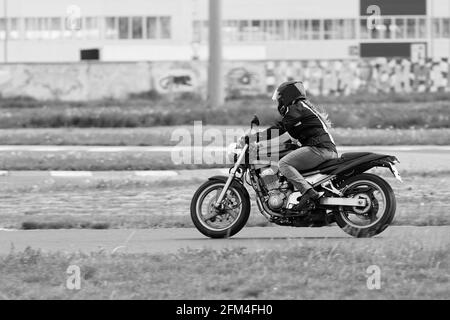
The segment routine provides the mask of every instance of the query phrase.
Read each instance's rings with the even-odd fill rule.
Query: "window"
[[[417,20],[414,18],[407,18],[406,20],[406,24],[407,38],[415,38],[417,37],[416,33],[417,29]]]
[[[84,24],[83,19],[79,18],[81,19],[74,20],[72,21],[68,19],[65,20],[64,28],[63,33],[63,37],[67,39],[75,39],[73,38],[81,39],[83,36],[83,29],[85,26],[85,22]]]
[[[442,21],[442,38],[446,38],[449,39],[450,37],[450,18],[443,18]]]
[[[280,20],[276,20],[275,23],[275,28],[274,39],[277,40],[283,40],[285,39],[284,28],[284,21]]]
[[[396,28],[393,28],[393,23],[394,23],[392,18],[381,18],[378,20],[369,20],[369,24],[370,22],[372,24],[372,28],[368,28],[367,24],[368,19],[365,19],[365,29],[367,29],[367,38],[372,39],[392,39],[393,35],[393,30]],[[363,28],[363,26],[360,27]]]
[[[393,19],[389,18],[385,18],[384,20],[383,18],[384,30],[384,38],[388,39],[392,39],[393,38],[392,27],[395,23]]]
[[[19,19],[17,18],[12,18],[10,19],[9,20],[9,39],[14,39],[12,40],[19,39],[20,36],[19,31]]]
[[[265,36],[262,27],[262,21],[260,20],[253,20],[255,21],[251,21],[251,28],[250,33],[251,31],[252,40],[260,41],[265,39]]]
[[[61,38],[62,34],[62,22],[61,18],[50,18],[49,27],[50,33],[49,37],[51,38],[49,39],[57,39]]]
[[[392,31],[392,27],[393,23],[391,18],[384,18],[380,20],[381,23],[374,28],[376,38],[379,39],[392,39],[393,36]]]
[[[19,39],[20,36],[19,31],[19,23],[18,18],[13,18],[6,20],[2,17],[0,20],[0,39],[4,40],[6,37],[6,27],[7,27],[6,23],[9,23],[8,28],[8,39],[15,40],[15,39]]]
[[[345,19],[343,20],[344,38],[345,39],[355,39],[356,37],[356,28],[355,23],[357,22],[353,19]]]
[[[238,40],[241,41],[248,41],[249,39],[249,23],[248,21],[240,20],[238,24]]]
[[[360,20],[360,35],[361,39],[411,39],[426,38],[428,27],[426,18],[422,17],[386,16],[383,16],[374,29],[367,29],[367,23],[369,19],[365,17]],[[438,25],[434,24],[433,28],[438,28]]]
[[[119,34],[118,32],[119,38],[120,39],[129,39],[130,37],[129,30],[130,32],[129,25],[129,18],[127,17],[119,17],[118,20],[118,28]]]
[[[311,28],[310,27],[311,32],[311,36],[310,39],[317,40],[321,38],[321,21],[319,20],[310,20],[310,24]]]
[[[146,21],[147,34],[147,38],[150,39],[156,39],[157,37],[157,18],[155,17],[147,17]]]
[[[356,20],[352,19],[328,19],[322,20],[317,19],[313,20],[229,20],[224,22],[223,28],[226,41],[281,41],[288,40],[292,41],[303,40],[342,39],[354,39],[356,36]],[[200,22],[194,22],[193,26],[194,34],[194,39],[198,39],[203,29],[207,29],[207,25],[203,27]]]
[[[40,18],[25,18],[25,38],[31,40],[41,39],[42,23],[42,19]]]
[[[132,38],[135,39],[142,39],[143,37],[143,24],[142,17],[133,17],[132,20]]]
[[[300,31],[299,22],[298,20],[288,20],[287,25],[287,40],[297,40],[300,38],[299,31]]]
[[[117,39],[119,34],[117,24],[117,19],[113,17],[107,17],[105,21],[105,35],[106,39]]]
[[[426,19],[424,18],[418,18],[417,21],[417,29],[418,35],[417,33],[418,38],[426,38],[427,36]]]
[[[84,33],[84,37],[88,39],[97,39],[100,37],[100,33],[99,22],[97,17],[87,17],[85,20],[83,31]]]
[[[336,29],[337,23],[337,21],[335,20],[328,19],[324,20],[324,39],[337,39],[338,37],[338,30]]]
[[[351,39],[355,38],[355,33],[356,33],[355,29],[354,20],[350,19],[327,19],[323,21],[323,27],[324,39]]]
[[[169,17],[161,17],[160,20],[160,28],[161,32],[160,37],[162,39],[170,39],[172,35],[171,36],[172,31],[171,24],[171,18]]]
[[[6,28],[5,19],[1,18],[0,21],[0,39],[3,40],[6,38]]]
[[[402,39],[406,38],[406,26],[405,19],[403,18],[395,18],[395,32],[394,32],[396,40],[397,39]]]
[[[369,39],[369,31],[370,31],[367,25],[367,19],[364,18],[360,20],[360,38],[363,39]]]
[[[442,30],[441,21],[443,20],[436,18],[432,20],[432,33],[433,37],[438,38],[442,37],[441,36],[441,28]]]
[[[273,21],[271,20],[263,20],[262,23],[261,31],[262,35],[261,35],[264,40],[271,40],[273,31],[272,32],[273,26]]]
[[[304,39],[302,40],[308,39],[308,21],[306,20],[300,20],[299,22],[298,20],[299,32],[299,39]]]
[[[224,33],[224,37],[225,41],[232,42],[233,42],[237,41],[238,31],[238,22],[234,20],[230,21],[226,21],[224,24],[224,30],[223,28]],[[208,27],[206,20],[206,25],[202,26],[202,31],[206,31]],[[207,37],[205,34],[203,39],[207,40],[206,37]]]

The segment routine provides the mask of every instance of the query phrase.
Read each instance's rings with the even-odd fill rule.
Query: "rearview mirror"
[[[259,118],[256,116],[258,115],[254,115],[254,116],[251,122],[251,127],[253,130],[253,126],[259,126],[260,124]]]

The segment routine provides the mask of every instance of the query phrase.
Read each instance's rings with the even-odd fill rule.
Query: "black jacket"
[[[266,130],[266,134],[262,133],[260,136],[260,140],[269,140],[288,132],[291,137],[299,141],[304,146],[313,146],[321,148],[325,148],[337,152],[335,143],[331,135],[328,131],[327,125],[323,122],[321,118],[314,109],[310,102],[306,100],[301,100],[289,107],[287,112],[283,118],[274,125]]]

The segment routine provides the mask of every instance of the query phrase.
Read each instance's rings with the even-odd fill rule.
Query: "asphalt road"
[[[285,250],[297,246],[334,246],[340,243],[351,243],[352,245],[370,248],[382,246],[395,246],[402,242],[411,242],[419,244],[423,248],[448,248],[450,244],[450,226],[434,227],[403,227],[395,226],[389,228],[382,234],[370,239],[356,239],[349,236],[337,227],[311,228],[300,228],[278,227],[262,228],[256,227],[243,229],[240,233],[229,239],[210,239],[205,237],[195,229],[162,229],[128,230],[121,229],[113,230],[50,230],[28,231],[0,231],[0,255],[8,254],[13,246],[15,251],[20,251],[29,246],[47,252],[61,251],[66,252],[82,252],[86,253],[103,251],[113,253],[174,253],[181,249],[219,249],[243,247],[250,251],[269,249]]]

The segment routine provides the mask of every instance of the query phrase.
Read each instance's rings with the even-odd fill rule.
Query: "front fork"
[[[226,193],[228,190],[234,178],[237,171],[245,157],[247,151],[250,145],[246,144],[245,144],[234,166],[230,171],[230,173],[224,187],[221,192],[214,205],[216,209],[219,209],[221,206]]]

